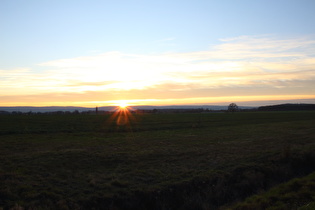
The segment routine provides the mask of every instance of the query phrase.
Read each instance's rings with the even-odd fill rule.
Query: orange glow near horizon
[[[232,96],[210,97],[184,98],[155,99],[135,99],[121,100],[99,101],[85,101],[69,102],[59,101],[61,102],[54,101],[50,101],[40,102],[40,97],[37,102],[36,99],[28,101],[26,99],[22,102],[18,101],[14,102],[0,102],[0,106],[7,106],[11,107],[16,106],[33,106],[37,107],[52,106],[76,106],[92,108],[96,106],[115,106],[123,108],[133,106],[150,105],[154,106],[175,105],[202,105],[213,104],[217,105],[231,103],[246,102],[273,101],[294,100],[311,99],[315,100],[315,95],[262,95],[258,96]]]
[[[244,102],[275,101],[288,100],[311,99],[315,99],[315,95],[261,95],[259,96],[229,96],[207,97],[185,98],[179,98],[157,99],[134,99],[128,100],[106,101],[98,101],[97,103],[105,106],[109,106],[113,105],[124,108],[126,107],[135,106],[147,105],[152,106],[157,106],[180,105],[201,105],[214,104],[218,105],[227,104],[234,102],[235,103]],[[90,103],[88,106],[93,107]]]
[[[298,103],[302,99],[308,99],[315,100],[314,88],[315,74],[314,68],[315,64],[314,47],[315,39],[311,37],[300,37],[285,39],[264,35],[262,36],[243,36],[221,39],[207,49],[181,52],[172,51],[145,53],[128,53],[121,51],[102,51],[90,54],[66,57],[62,56],[58,59],[41,59],[29,66],[25,62],[25,67],[17,67],[17,62],[9,69],[0,68],[0,106],[72,106],[92,108],[96,106],[118,106],[122,107],[147,105],[156,106],[183,105],[226,105],[230,103],[248,103],[260,105],[260,101],[278,101],[282,103]],[[279,43],[286,47],[279,48]]]

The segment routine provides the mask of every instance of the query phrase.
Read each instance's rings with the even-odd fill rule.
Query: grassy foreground
[[[158,114],[132,115],[128,124],[117,125],[114,118],[108,115],[4,115],[0,117],[0,209],[122,209],[214,209],[234,203],[254,194],[267,190],[271,187],[296,177],[303,176],[315,171],[315,112],[255,112],[251,113],[209,113],[187,114]]]
[[[244,201],[233,206],[231,209],[241,210],[254,209],[274,209],[272,210],[281,209],[292,209],[307,210],[315,209],[315,176],[315,171],[313,173],[307,176],[301,178],[297,178],[293,179],[288,182],[275,187],[268,191],[262,194],[252,196]]]

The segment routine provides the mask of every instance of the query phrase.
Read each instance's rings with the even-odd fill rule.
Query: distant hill
[[[227,110],[228,106],[229,105],[224,106],[220,105],[173,105],[171,106],[131,106],[131,108],[135,109],[148,110],[159,109],[157,110],[166,109],[170,110],[175,109],[201,109],[218,110]],[[239,106],[240,109],[251,109],[254,107]]]
[[[262,106],[257,109],[260,111],[288,111],[311,110],[315,110],[315,104],[280,104],[278,105]]]
[[[81,107],[71,106],[48,106],[44,107],[24,106],[18,106],[16,107],[0,107],[0,111],[11,112],[24,112],[22,113],[29,112],[49,112],[64,111],[68,111],[72,112],[77,110],[77,111],[81,112],[86,111],[93,111],[96,109],[94,108]],[[215,110],[215,111],[220,110],[227,110],[227,106],[205,105],[175,105],[173,106],[132,106],[129,108],[136,110],[148,110],[159,109],[157,110],[166,109],[170,110],[173,109],[200,109],[200,108],[204,109]],[[116,106],[103,106],[98,108],[99,111],[111,111],[115,110]],[[238,106],[240,107],[238,108],[245,109],[252,109],[253,107]]]
[[[16,107],[0,107],[0,112],[24,112],[22,113],[31,112],[42,112],[40,113],[49,112],[56,112],[60,111],[67,112],[67,111],[72,112],[77,111],[81,112],[90,111],[95,111],[95,107],[93,108],[82,107],[72,106],[48,106],[44,107],[24,106],[18,106]],[[174,105],[172,106],[129,106],[133,110],[176,110],[187,109],[185,110],[194,109],[201,109],[208,110],[212,111],[227,110],[228,106],[216,105]],[[261,111],[284,111],[307,110],[315,110],[315,104],[281,104],[277,105],[272,105],[256,107],[243,106],[239,106],[239,108],[244,110],[249,109],[255,109]],[[112,111],[116,109],[116,106],[103,106],[98,108],[99,111]]]
[[[76,110],[80,111],[80,112],[84,111],[95,110],[95,108],[91,109],[93,108],[78,107],[70,106],[51,106],[43,107],[25,106],[18,106],[16,107],[0,107],[0,111],[15,112],[49,112],[64,111],[68,111],[72,112]]]

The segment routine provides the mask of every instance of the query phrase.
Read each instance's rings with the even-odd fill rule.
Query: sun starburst
[[[120,109],[125,109],[129,106],[127,102],[125,101],[121,101],[116,105],[118,105]]]

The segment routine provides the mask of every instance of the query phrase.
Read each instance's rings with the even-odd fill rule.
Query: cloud
[[[26,68],[6,70],[0,70],[0,76],[1,80],[0,87],[2,91],[1,96],[5,97],[26,95],[30,97],[50,95],[50,100],[61,100],[63,94],[76,96],[80,95],[81,97],[71,97],[73,101],[101,101],[106,97],[107,101],[123,99],[136,100],[174,99],[199,97],[240,96],[246,96],[249,92],[251,96],[260,95],[273,95],[273,91],[279,94],[310,95],[310,90],[314,91],[315,77],[315,40],[311,38],[277,39],[270,36],[241,36],[241,37],[222,39],[220,44],[211,47],[206,51],[179,53],[167,53],[143,55],[139,54],[129,54],[121,52],[108,52],[96,55],[54,60],[38,64],[34,69]]]
[[[294,92],[289,95],[287,93],[279,92],[275,92],[268,94],[262,90],[253,91],[252,89],[246,89],[246,93],[238,89],[228,88],[226,89],[216,90],[212,89],[198,90],[191,90],[187,92],[179,91],[181,92],[161,90],[161,92],[156,89],[150,90],[150,89],[141,91],[137,90],[119,92],[103,92],[93,91],[81,93],[62,93],[64,94],[53,93],[33,95],[7,96],[0,96],[0,106],[23,106],[27,105],[32,106],[85,106],[90,107],[110,105],[114,105],[119,103],[119,101],[124,100],[127,104],[134,105],[164,105],[197,104],[228,104],[232,102],[257,101],[268,100],[301,100],[310,99],[315,100],[315,94],[297,94]],[[159,92],[164,94],[166,95],[159,94]]]

